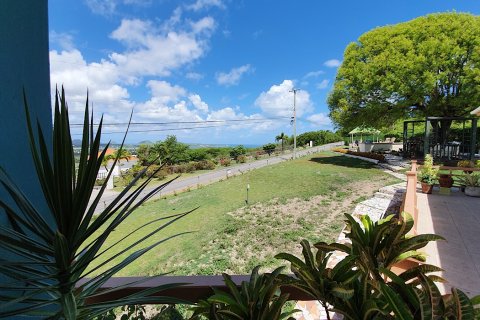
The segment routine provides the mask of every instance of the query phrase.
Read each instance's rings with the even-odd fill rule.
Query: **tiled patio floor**
[[[439,266],[445,270],[441,274],[449,283],[439,285],[445,293],[449,292],[452,286],[460,289],[470,296],[480,295],[480,198],[469,197],[458,191],[452,191],[450,195],[438,195],[438,190],[434,190],[433,194],[428,195],[417,192],[419,216],[418,227],[418,233],[435,233],[445,237],[447,241],[438,241],[427,246],[424,251],[428,254],[427,262]]]

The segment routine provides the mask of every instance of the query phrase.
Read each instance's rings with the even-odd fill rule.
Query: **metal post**
[[[296,159],[296,94],[299,89],[293,88],[293,89],[289,91],[294,93],[293,116],[293,122],[294,140],[293,159]]]
[[[430,153],[429,147],[430,148],[429,142],[430,138],[430,121],[427,117],[426,119],[425,124],[424,144],[424,156]],[[432,156],[434,157],[435,156],[432,152]]]
[[[476,137],[477,131],[478,120],[477,118],[473,118],[475,119],[472,119],[471,131],[472,129],[471,137],[470,156],[470,160],[474,160],[475,154],[476,148],[475,150],[477,135]]]
[[[247,184],[246,193],[246,204],[249,204],[249,192],[250,186],[251,185]]]

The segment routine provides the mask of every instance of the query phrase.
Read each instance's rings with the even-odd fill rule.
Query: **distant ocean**
[[[188,145],[193,149],[200,148],[207,148],[211,147],[216,148],[229,147],[233,147],[237,146],[242,145],[246,148],[258,148],[262,146],[261,144],[211,144],[191,143],[185,143]],[[125,144],[125,148],[130,149],[134,149],[140,144],[153,144],[153,142],[147,141],[141,141],[143,142],[135,143],[127,143]],[[73,141],[74,147],[79,148],[81,145],[81,140],[78,139]],[[110,145],[111,148],[117,148],[121,145],[115,142],[111,142]],[[101,146],[104,147],[106,143],[101,143]]]
[[[237,146],[242,145],[246,148],[256,148],[261,147],[261,145],[253,144],[190,144],[186,143],[193,149],[200,148],[207,148],[212,147],[216,148],[229,147],[233,147]]]

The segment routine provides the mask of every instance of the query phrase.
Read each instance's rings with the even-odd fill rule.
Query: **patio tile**
[[[427,262],[438,265],[445,270],[442,274],[448,282],[443,288],[442,292],[448,293],[451,286],[459,288],[470,296],[480,293],[480,199],[466,197],[462,192],[452,192],[451,196],[445,196],[436,194],[426,195],[417,192],[418,200],[417,206],[419,210],[418,233],[436,233],[445,237],[449,241],[439,241],[424,248],[424,252],[428,254]]]

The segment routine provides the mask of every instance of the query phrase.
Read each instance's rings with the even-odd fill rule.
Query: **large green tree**
[[[328,99],[331,118],[337,126],[349,130],[366,122],[370,126],[385,127],[400,119],[429,116],[463,116],[480,104],[480,16],[460,13],[442,13],[428,15],[403,23],[377,28],[362,35],[357,41],[347,46],[342,64],[338,71],[333,90]],[[451,122],[441,123],[448,128]]]

